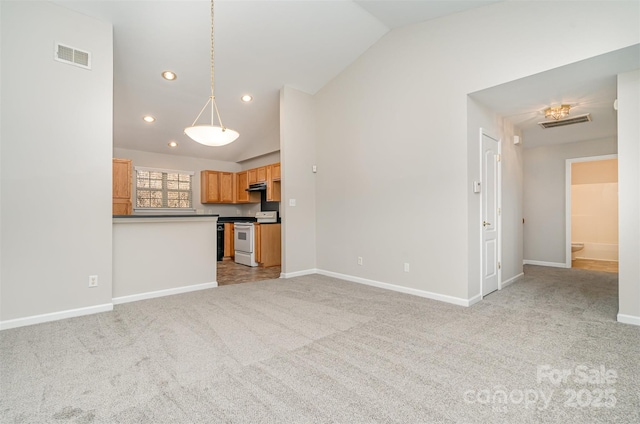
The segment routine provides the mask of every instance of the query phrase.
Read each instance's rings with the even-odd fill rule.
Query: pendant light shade
[[[239,133],[233,130],[226,128],[222,123],[215,98],[214,71],[214,0],[211,0],[211,12],[210,65],[211,87],[211,95],[198,115],[190,127],[185,128],[184,133],[193,140],[201,144],[208,146],[222,146],[230,143],[234,141],[239,137]],[[196,125],[196,123],[206,108],[211,103],[211,125]],[[214,110],[218,121],[219,125],[214,125]]]
[[[224,129],[218,126],[210,125],[198,125],[185,128],[184,132],[188,137],[201,144],[208,146],[222,146],[230,143],[234,141],[239,137],[239,133],[233,130],[226,128]]]

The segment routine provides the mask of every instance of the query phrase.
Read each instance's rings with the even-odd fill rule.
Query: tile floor
[[[575,268],[588,270],[610,272],[614,273],[618,273],[618,261],[589,260],[591,259],[576,259],[572,261],[572,268]]]
[[[236,263],[232,260],[217,261],[217,281],[219,286],[266,280],[279,278],[281,270],[280,266],[264,268],[265,267],[250,267]]]

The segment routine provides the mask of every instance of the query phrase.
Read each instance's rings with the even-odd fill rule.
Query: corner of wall
[[[282,194],[281,211],[283,226],[283,252],[282,273],[289,274],[316,268],[316,174],[312,170],[312,166],[316,165],[316,124],[315,101],[314,96],[284,85],[280,92],[280,154],[282,178]]]

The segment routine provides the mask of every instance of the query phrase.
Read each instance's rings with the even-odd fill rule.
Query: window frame
[[[134,181],[133,188],[134,212],[146,212],[179,213],[195,213],[194,200],[193,196],[195,172],[182,170],[158,168],[153,167],[135,166],[134,169]],[[180,174],[186,174],[191,176],[190,187],[190,201],[191,207],[185,208],[159,207],[137,207],[138,203],[137,193],[138,191],[138,171],[157,172],[167,174],[171,173]],[[163,196],[163,202],[170,190],[163,184],[162,190]]]

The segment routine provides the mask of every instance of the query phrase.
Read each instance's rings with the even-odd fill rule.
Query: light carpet
[[[617,274],[527,266],[523,278],[472,307],[466,308],[316,275],[235,285],[116,306],[115,311],[0,332],[0,423],[585,423],[640,423],[640,328],[615,322],[617,310]]]

